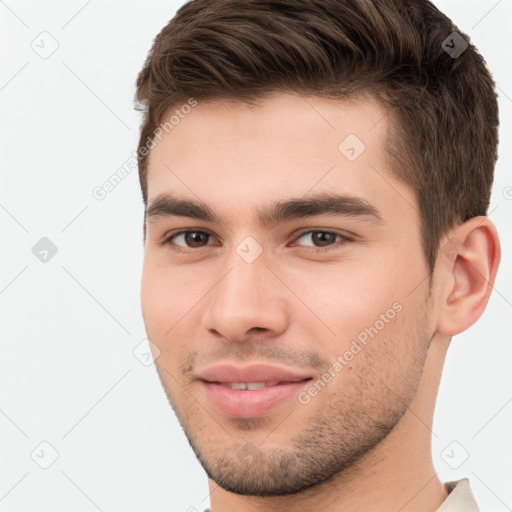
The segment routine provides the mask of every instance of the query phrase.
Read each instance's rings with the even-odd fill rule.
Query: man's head
[[[460,45],[451,22],[428,2],[240,1],[195,2],[185,5],[158,36],[138,80],[138,98],[146,109],[139,147],[141,183],[146,210],[142,306],[148,337],[158,348],[157,369],[169,399],[200,462],[213,480],[232,493],[266,496],[287,495],[326,481],[348,467],[362,469],[362,461],[372,456],[375,466],[400,435],[403,448],[416,439],[426,440],[444,356],[450,337],[472,325],[485,309],[500,258],[495,229],[486,217],[497,146],[497,106],[492,80],[480,56],[470,44],[456,59],[442,47]],[[242,382],[265,383],[265,389],[241,390],[227,388]]]

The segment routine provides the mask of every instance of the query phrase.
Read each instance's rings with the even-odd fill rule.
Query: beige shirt
[[[445,483],[445,484],[450,492],[448,496],[441,506],[436,512],[480,512],[474,498],[467,477],[458,481],[453,481]],[[210,508],[204,510],[204,512],[210,512]]]
[[[445,484],[451,492],[441,506],[436,512],[479,512],[479,509],[472,493],[468,478],[465,478],[458,481],[447,482]]]

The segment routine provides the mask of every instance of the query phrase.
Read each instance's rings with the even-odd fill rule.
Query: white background
[[[142,234],[143,202],[135,169],[102,202],[93,197],[92,190],[106,181],[136,151],[140,116],[133,108],[136,76],[157,33],[171,19],[182,2],[102,1],[28,2],[7,0],[0,2],[0,36],[1,66],[0,85],[2,154],[0,198],[2,261],[0,268],[1,341],[0,368],[0,511],[185,511],[194,507],[201,511],[209,504],[207,477],[196,460],[164,394],[154,366],[144,366],[132,352],[145,337],[139,294],[143,255]],[[506,188],[512,186],[512,104],[511,37],[512,1],[442,1],[435,2],[472,40],[486,60],[498,86],[501,120],[499,158],[490,212],[502,238],[503,261],[488,308],[479,323],[452,341],[440,390],[433,431],[433,456],[442,481],[468,477],[482,512],[512,510],[512,423],[511,348],[512,286],[511,243],[512,200],[506,198]],[[41,237],[48,237],[59,251],[44,264],[31,251]],[[57,51],[44,60],[32,48],[43,36],[46,50],[58,42]],[[51,462],[52,450],[45,442],[58,452],[57,460],[46,470],[37,465]],[[458,469],[451,469],[446,459],[461,461],[469,455]],[[449,458],[440,455],[448,445]]]

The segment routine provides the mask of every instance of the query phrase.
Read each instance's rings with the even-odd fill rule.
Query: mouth
[[[222,386],[230,389],[241,390],[256,390],[264,388],[277,386],[282,384],[286,384],[294,382],[302,382],[302,380],[311,380],[311,377],[306,379],[302,379],[298,381],[278,382],[280,381],[260,382],[213,382],[214,384],[218,384]]]
[[[293,404],[293,399],[313,378],[287,369],[268,365],[253,365],[243,368],[225,364],[209,368],[199,373],[198,378],[201,384],[201,388],[207,400],[216,412],[227,416],[245,418],[256,417],[271,413],[279,407]],[[300,405],[295,399],[295,407]]]

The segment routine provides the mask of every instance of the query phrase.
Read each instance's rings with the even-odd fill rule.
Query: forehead
[[[321,158],[338,157],[340,152],[339,144],[350,134],[352,142],[359,140],[358,149],[371,144],[373,151],[384,141],[389,119],[381,104],[372,96],[366,95],[351,99],[336,100],[288,93],[277,93],[262,100],[255,106],[234,100],[220,100],[198,101],[196,107],[181,106],[172,107],[164,117],[162,123],[164,130],[163,137],[150,152],[150,167],[172,149],[173,157],[185,157],[204,158],[221,151],[234,151],[235,156],[255,149],[261,157],[274,157],[276,149],[282,157],[291,157],[307,152],[308,156]],[[346,154],[350,161],[355,161],[354,155]]]
[[[392,204],[398,198],[396,187],[407,187],[395,181],[388,166],[388,157],[384,148],[390,119],[381,105],[373,97],[367,96],[352,100],[329,100],[312,96],[302,96],[294,94],[278,94],[264,100],[256,106],[229,100],[201,102],[180,116],[180,120],[168,132],[164,132],[151,150],[148,168],[148,202],[167,191],[184,197],[198,199],[221,209],[228,205],[238,211],[253,210],[263,202],[301,196],[316,192],[332,192],[357,197],[375,204],[375,200]],[[409,201],[415,201],[410,190],[401,190],[402,194],[409,195]],[[169,114],[176,113],[177,106]]]

